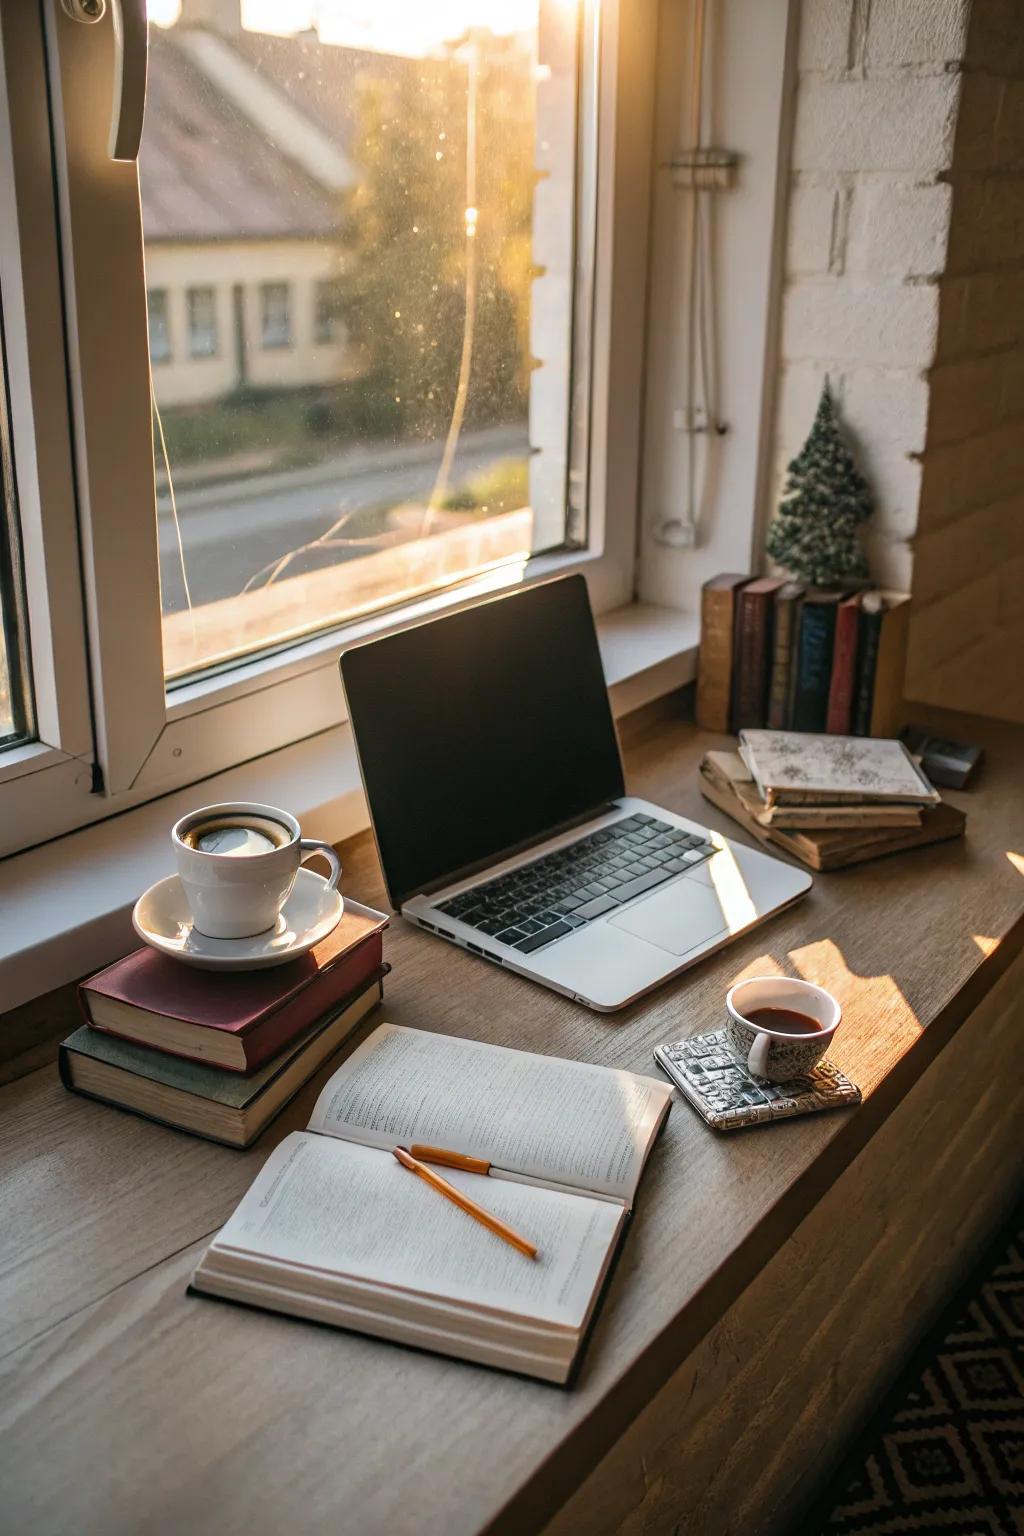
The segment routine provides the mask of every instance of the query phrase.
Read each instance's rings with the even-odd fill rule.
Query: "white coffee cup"
[[[783,976],[753,977],[738,983],[726,994],[727,1032],[733,1046],[746,1060],[750,1075],[778,1083],[809,1073],[825,1055],[842,1020],[841,1006],[829,992],[813,983]],[[767,1027],[749,1016],[761,1010],[786,1010],[812,1018],[817,1026],[813,1033],[792,1033],[783,1028]]]
[[[178,871],[196,929],[210,938],[228,939],[248,937],[272,929],[295,883],[300,864],[316,852],[322,855],[331,867],[327,887],[336,889],[343,871],[336,853],[328,843],[302,837],[297,819],[281,809],[252,802],[224,802],[191,811],[174,825],[171,835]],[[222,820],[244,824],[251,819],[253,826],[252,836],[207,838],[213,848],[192,847],[184,838],[206,824]],[[283,841],[275,847],[279,833]]]

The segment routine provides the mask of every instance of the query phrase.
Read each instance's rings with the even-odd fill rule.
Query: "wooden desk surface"
[[[395,920],[385,942],[392,965],[383,1016],[395,1021],[650,1073],[654,1045],[718,1023],[725,989],[740,976],[778,970],[822,982],[841,997],[847,1018],[832,1055],[866,1092],[862,1108],[726,1138],[711,1134],[684,1102],[676,1102],[643,1180],[638,1209],[575,1388],[569,1392],[323,1328],[185,1295],[190,1268],[283,1134],[304,1124],[326,1072],[312,1082],[254,1149],[234,1153],[66,1094],[50,1065],[0,1090],[0,1481],[5,1529],[45,1532],[317,1532],[329,1528],[362,1536],[535,1530],[558,1507],[848,1164],[1019,951],[1024,933],[1024,731],[973,719],[959,730],[989,749],[976,789],[953,798],[970,813],[967,839],[818,878],[810,897],[623,1014],[600,1017]],[[741,837],[698,793],[694,771],[707,739],[677,720],[641,732],[627,751],[629,790]],[[383,899],[372,846],[366,836],[345,848],[347,890],[372,903]]]

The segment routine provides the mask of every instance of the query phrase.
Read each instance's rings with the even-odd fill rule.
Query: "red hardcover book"
[[[80,985],[79,999],[87,1022],[95,1028],[161,1051],[237,1072],[250,1072],[273,1057],[341,999],[359,990],[382,966],[382,932],[388,921],[383,914],[346,898],[344,914],[336,929],[309,953],[288,964],[266,970],[226,973],[195,969],[145,947],[130,954]]]
[[[850,734],[855,683],[861,593],[857,593],[845,599],[837,608],[831,675],[826,720],[826,733],[845,735]]]
[[[773,613],[776,596],[787,583],[784,579],[762,578],[749,583],[738,593],[734,650],[732,730],[761,727],[766,723],[771,664],[773,655]]]

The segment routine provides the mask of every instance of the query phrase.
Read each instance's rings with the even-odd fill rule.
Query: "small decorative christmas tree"
[[[790,462],[778,511],[768,531],[767,550],[772,559],[801,581],[818,586],[840,586],[864,581],[868,575],[867,561],[858,541],[857,528],[874,510],[871,493],[841,437],[835,408],[826,379],[811,431],[800,453]]]

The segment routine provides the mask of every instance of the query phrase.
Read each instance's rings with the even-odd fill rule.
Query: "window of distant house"
[[[171,357],[168,293],[166,289],[147,289],[147,301],[150,361],[155,364],[169,361]]]
[[[333,279],[321,279],[316,282],[314,293],[314,340],[319,345],[330,344],[340,339],[340,319],[341,291],[338,282]]]
[[[216,292],[212,286],[190,287],[187,292],[188,347],[190,358],[207,358],[216,356],[218,350]]]
[[[261,341],[264,349],[284,348],[291,346],[291,286],[285,282],[272,282],[261,284]]]

